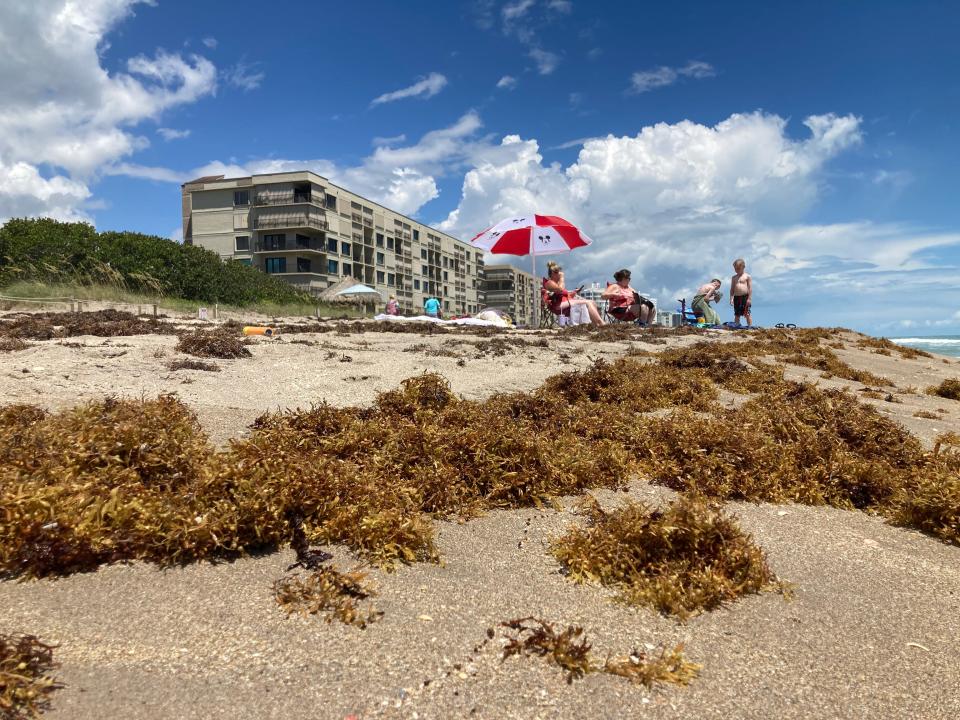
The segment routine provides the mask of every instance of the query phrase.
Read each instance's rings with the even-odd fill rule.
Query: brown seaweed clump
[[[946,433],[937,438],[929,470],[913,478],[905,487],[891,513],[891,521],[896,524],[915,528],[953,544],[960,546],[960,436],[956,433]]]
[[[181,335],[175,349],[181,352],[203,358],[211,358],[231,359],[252,356],[242,338],[223,331],[206,332],[202,331],[195,331]]]
[[[671,649],[660,647],[658,653],[635,649],[627,656],[607,658],[603,666],[603,672],[629,679],[633,683],[650,687],[659,682],[666,682],[685,686],[700,673],[701,665],[687,661],[683,653],[684,644],[680,644]]]
[[[14,337],[4,337],[0,336],[0,353],[13,352],[20,351],[28,348],[29,344],[23,341],[22,339]]]
[[[929,394],[953,400],[960,400],[960,379],[945,379],[940,385],[928,387],[926,391]]]
[[[924,466],[924,451],[917,438],[847,392],[833,389],[821,390],[805,383],[787,383],[732,410],[717,411],[713,417],[705,417],[680,409],[664,417],[650,419],[638,447],[643,468],[653,481],[679,491],[691,491],[715,498],[764,502],[794,502],[878,511],[889,504],[910,476]]]
[[[62,686],[49,674],[57,665],[52,657],[55,646],[46,644],[33,635],[10,635],[0,634],[0,718],[7,720],[24,720],[37,717],[50,707],[49,695]]]
[[[549,622],[533,617],[526,617],[503,622],[499,624],[516,634],[507,637],[501,660],[514,656],[532,656],[543,657],[563,670],[568,684],[590,673],[601,672],[626,678],[632,682],[650,687],[659,682],[667,682],[684,685],[697,676],[700,666],[685,660],[682,644],[671,650],[663,648],[658,655],[649,655],[643,651],[635,650],[625,657],[608,657],[602,665],[595,663],[591,657],[591,644],[587,641],[582,626],[571,625],[559,631]]]
[[[288,615],[297,612],[302,615],[327,613],[327,623],[335,619],[347,624],[363,629],[381,617],[383,613],[372,608],[362,609],[359,604],[376,594],[366,583],[366,574],[357,570],[343,573],[330,566],[320,566],[304,578],[297,574],[285,577],[275,582],[273,588],[277,603]]]
[[[197,360],[181,359],[169,362],[166,366],[169,370],[174,371],[186,369],[213,372],[220,372],[220,367],[214,363]]]
[[[502,661],[514,655],[525,656],[533,655],[546,658],[565,672],[567,684],[582,677],[593,670],[589,655],[591,646],[584,636],[582,626],[570,625],[558,633],[551,623],[532,617],[526,617],[503,622],[501,626],[516,632],[516,637],[510,637],[503,650]]]
[[[898,353],[904,359],[929,358],[934,357],[930,353],[919,349],[897,344],[886,338],[876,338],[865,336],[857,340],[857,347],[861,349],[870,349],[873,353],[887,356],[891,356],[893,352]]]
[[[654,510],[641,503],[631,503],[606,513],[593,498],[584,503],[589,519],[587,527],[575,527],[553,541],[551,551],[571,578],[579,582],[596,582],[615,587],[624,602],[649,606],[682,621],[697,613],[715,608],[749,593],[757,593],[775,586],[776,578],[768,566],[763,552],[733,519],[698,498],[688,496],[676,501],[664,510]]]
[[[66,312],[24,313],[11,320],[0,322],[0,336],[39,340],[80,336],[85,335],[105,337],[157,334],[161,335],[172,334],[176,331],[172,325],[153,318],[142,318],[132,313],[110,309],[97,311],[85,312]]]
[[[134,558],[152,559],[168,563],[204,557],[222,541],[230,543],[236,532],[231,514],[223,511],[230,505],[229,496],[216,492],[207,494],[204,471],[212,452],[192,413],[173,396],[161,396],[152,402],[108,399],[51,415],[27,406],[9,406],[0,411],[0,518],[0,574],[41,576],[94,569],[99,564]]]
[[[736,373],[724,373],[724,364],[730,369],[730,359],[773,357],[778,362],[819,370],[829,376],[855,381],[869,385],[892,386],[892,382],[886,378],[852,367],[838,358],[831,349],[823,345],[820,341],[830,337],[829,332],[821,329],[789,330],[776,330],[755,331],[749,340],[721,344],[701,342],[689,347],[669,349],[661,354],[661,364],[672,367],[718,367],[712,374],[715,380],[732,390],[752,392],[760,390],[755,383],[739,388],[736,383]],[[754,363],[754,370],[769,373],[760,363]]]

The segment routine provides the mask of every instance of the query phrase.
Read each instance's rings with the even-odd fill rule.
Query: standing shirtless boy
[[[736,274],[732,277],[730,288],[730,303],[734,308],[735,324],[739,325],[741,316],[745,318],[747,325],[752,326],[751,308],[752,302],[752,278],[745,270],[745,260],[740,258],[734,261],[733,266]]]

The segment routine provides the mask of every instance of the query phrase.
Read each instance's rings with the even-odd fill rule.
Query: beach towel
[[[491,313],[484,319],[474,317],[444,320],[424,315],[418,316],[395,316],[383,314],[378,314],[373,319],[379,321],[411,323],[412,322],[426,322],[443,325],[466,325],[496,327],[507,328],[512,327],[502,318]]]

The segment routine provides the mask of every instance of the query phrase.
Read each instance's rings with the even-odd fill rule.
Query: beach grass
[[[114,304],[128,306],[142,306],[144,312],[149,312],[152,305],[156,304],[159,312],[172,312],[196,315],[200,307],[212,308],[210,304],[161,294],[138,293],[127,289],[119,284],[98,283],[94,284],[70,283],[50,283],[30,281],[17,281],[0,288],[0,296],[23,298],[30,300],[49,300],[53,304],[59,299],[63,299],[61,305],[68,304],[70,299],[93,303]],[[364,312],[348,304],[314,303],[282,303],[261,302],[243,306],[221,304],[217,307],[221,312],[235,314],[251,313],[273,317],[306,317],[327,316],[349,318],[362,317]],[[36,303],[0,299],[0,305],[34,309],[38,307]]]

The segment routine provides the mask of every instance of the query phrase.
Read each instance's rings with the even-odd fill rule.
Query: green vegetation
[[[65,223],[45,218],[35,219],[12,219],[0,228],[0,288],[25,281],[63,287],[105,286],[118,291],[138,293],[148,297],[165,297],[246,307],[260,303],[309,305],[311,310],[315,307],[309,296],[278,279],[236,262],[223,263],[216,254],[200,247],[180,244],[165,238],[129,232],[98,232],[88,223]]]

